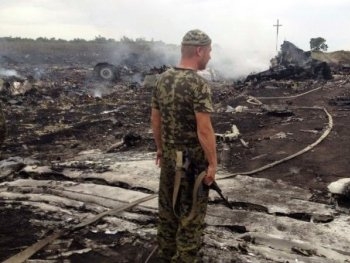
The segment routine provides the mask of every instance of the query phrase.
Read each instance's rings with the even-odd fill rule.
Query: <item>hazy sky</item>
[[[350,0],[344,0],[246,0],[242,1],[226,0],[85,0],[0,0],[0,37],[6,36],[35,38],[39,37],[71,39],[77,38],[92,39],[99,35],[118,40],[123,36],[138,38],[161,40],[167,43],[179,44],[184,33],[190,29],[198,28],[208,33],[213,40],[213,44],[221,47],[224,51],[221,56],[234,59],[236,67],[261,69],[269,63],[269,59],[276,54],[276,29],[273,25],[279,20],[280,24],[278,48],[284,39],[290,41],[304,50],[310,50],[309,39],[317,36],[325,38],[330,51],[341,50],[350,50],[350,18]]]

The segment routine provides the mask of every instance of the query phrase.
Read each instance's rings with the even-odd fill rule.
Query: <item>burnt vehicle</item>
[[[148,75],[160,74],[169,68],[166,64],[158,67],[154,66],[147,69],[140,69],[135,67],[124,65],[123,66],[119,65],[114,65],[107,62],[101,62],[96,64],[93,70],[96,77],[102,80],[108,81],[131,80],[144,79]]]
[[[147,75],[159,74],[163,72],[176,61],[168,54],[164,50],[164,46],[161,44],[153,43],[151,46],[146,43],[138,43],[130,43],[116,48],[110,57],[104,58],[104,61],[99,62],[95,65],[93,70],[95,78],[105,81],[112,82],[126,81],[129,82],[137,82],[141,83]]]
[[[133,76],[135,73],[129,67],[125,66],[118,66],[111,64],[107,62],[99,62],[101,63],[97,63],[94,67],[94,71],[95,77],[96,77],[102,80],[109,81],[115,81],[119,80],[122,76]]]
[[[312,78],[315,79],[323,79],[327,80],[332,79],[331,69],[327,62],[317,60],[312,58],[310,51],[305,52],[294,45],[291,42],[285,41],[281,46],[281,50],[277,56],[271,60],[271,64],[268,70],[253,74],[248,75],[245,81],[254,81],[269,80],[273,79],[277,80],[284,79],[291,79],[300,80]]]

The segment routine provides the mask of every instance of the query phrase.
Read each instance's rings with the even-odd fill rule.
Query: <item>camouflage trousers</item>
[[[204,227],[204,220],[207,208],[209,188],[205,186],[201,187],[198,193],[196,204],[192,204],[192,194],[195,180],[195,176],[186,174],[182,177],[176,203],[175,212],[174,211],[172,203],[176,165],[176,151],[184,151],[186,150],[191,159],[191,162],[205,166],[205,161],[204,154],[200,146],[196,145],[190,148],[183,146],[172,147],[167,146],[163,147],[163,155],[161,167],[159,190],[159,220],[157,236],[159,248],[158,257],[160,262],[199,262],[198,253],[202,245],[202,239]],[[185,218],[189,215],[192,205],[196,206],[196,212],[194,218],[187,222]]]

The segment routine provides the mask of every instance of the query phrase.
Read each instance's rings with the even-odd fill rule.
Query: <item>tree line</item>
[[[59,38],[58,39],[54,38],[39,37],[35,39],[28,38],[14,37],[0,37],[0,41],[19,42],[17,41],[30,42],[36,42],[67,43],[154,43],[154,39],[148,41],[143,38],[138,38],[134,39],[124,36],[118,41],[112,38],[106,38],[100,35],[91,40],[88,40],[80,38],[75,38],[71,40],[67,40]],[[324,38],[320,37],[310,38],[310,51],[327,51],[328,47]],[[156,42],[164,44],[161,40]]]
[[[30,42],[43,42],[64,43],[119,43],[153,43],[155,42],[153,39],[149,41],[144,39],[145,38],[138,38],[134,39],[124,36],[118,41],[112,38],[106,38],[102,36],[98,36],[91,40],[88,40],[80,38],[75,38],[71,40],[67,40],[59,38],[57,39],[55,38],[39,37],[35,39],[30,38],[14,37],[0,37],[0,41],[19,42],[17,41]],[[162,44],[162,41],[156,41],[157,42],[161,42]]]

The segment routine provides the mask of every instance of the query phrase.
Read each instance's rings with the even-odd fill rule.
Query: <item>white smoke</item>
[[[92,91],[92,96],[95,98],[102,98],[102,91],[100,89],[96,89]]]
[[[131,78],[131,81],[134,82],[139,83],[137,84],[142,84],[142,82],[143,78],[141,73],[135,73],[137,74],[133,74]]]
[[[121,43],[117,44],[112,53],[108,57],[107,62],[111,63],[117,66],[122,66],[126,65],[140,67],[138,66],[159,67],[165,65],[173,66],[177,63],[179,59],[180,51],[179,47],[175,45],[168,45],[162,42],[156,42],[147,41],[143,42],[139,42]]]
[[[35,68],[34,71],[34,77],[36,80],[40,80],[45,73],[45,70],[41,68]]]
[[[276,55],[271,52],[264,52],[251,50],[251,51],[235,49],[236,48],[224,48],[214,45],[212,49],[211,59],[208,66],[214,69],[220,73],[224,78],[235,79],[245,77],[253,72],[258,72],[263,71],[268,69],[270,64],[270,59]]]
[[[16,77],[20,77],[20,74],[15,70],[4,69],[0,68],[0,76],[5,77],[9,77],[13,76]]]

